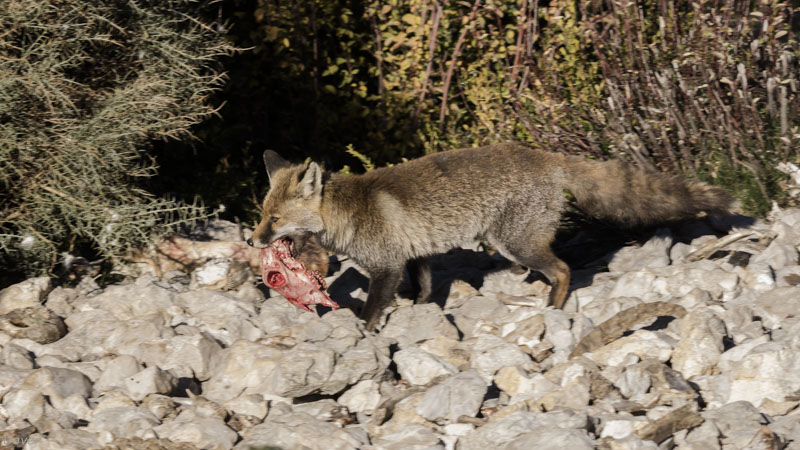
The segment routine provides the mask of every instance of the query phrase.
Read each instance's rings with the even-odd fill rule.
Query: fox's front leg
[[[371,271],[368,296],[366,303],[361,312],[360,316],[366,323],[366,329],[371,332],[377,325],[384,309],[390,305],[400,281],[402,277],[402,269]]]

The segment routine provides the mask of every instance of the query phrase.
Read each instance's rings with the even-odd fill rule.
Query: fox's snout
[[[256,237],[255,239],[251,237],[251,238],[247,239],[246,242],[249,246],[257,248],[264,248],[270,245],[270,242],[260,239]]]

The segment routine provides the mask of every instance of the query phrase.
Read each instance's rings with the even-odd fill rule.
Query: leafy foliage
[[[586,25],[597,48],[596,54],[601,64],[608,104],[604,111],[605,131],[603,137],[609,148],[643,165],[651,165],[708,179],[718,179],[741,198],[750,211],[764,213],[768,208],[768,200],[779,196],[776,162],[796,158],[800,138],[800,97],[797,90],[800,49],[797,30],[793,30],[789,22],[798,18],[797,11],[779,1],[743,2],[697,2],[684,4],[660,0],[637,5],[609,3],[598,19]]]
[[[0,14],[0,240],[6,264],[24,259],[31,271],[52,267],[61,252],[90,247],[113,257],[202,213],[194,196],[227,206],[229,215],[254,218],[266,187],[260,155],[268,147],[298,161],[310,156],[332,169],[377,167],[449,148],[515,141],[548,150],[606,158],[623,158],[640,165],[719,183],[736,193],[750,212],[765,212],[771,200],[781,200],[781,176],[773,168],[778,161],[797,161],[800,136],[798,72],[800,17],[797,1],[668,0],[467,0],[453,3],[439,0],[232,0],[210,4],[188,0],[91,2],[85,0],[6,1]],[[222,91],[217,60],[234,46],[250,49],[225,60],[230,79]],[[211,104],[227,103],[215,117]],[[201,140],[175,140],[192,133]],[[161,176],[153,178],[158,160]]]
[[[385,88],[400,105],[415,105],[428,135],[419,136],[429,152],[444,146],[476,145],[505,140],[520,140],[555,151],[623,157],[643,166],[656,167],[714,181],[722,170],[727,170],[726,185],[742,197],[751,211],[764,212],[768,201],[778,195],[775,162],[796,158],[800,134],[800,98],[798,94],[798,33],[789,24],[800,14],[784,2],[676,2],[660,0],[638,2],[606,1],[553,1],[545,8],[534,2],[482,1],[444,6],[436,1],[404,2],[405,10],[387,5],[375,9],[382,38],[382,60],[388,65]]]
[[[360,167],[353,149],[377,166],[446,149],[508,141],[522,142],[552,151],[578,153],[597,158],[620,157],[641,165],[723,184],[742,198],[750,212],[763,212],[771,199],[780,199],[779,176],[772,167],[779,161],[798,158],[798,9],[777,0],[756,2],[698,0],[624,2],[620,0],[469,0],[455,3],[436,0],[319,1],[234,0],[224,13],[237,23],[232,37],[237,45],[254,49],[235,58],[222,119],[198,131],[212,152],[203,152],[225,176],[225,182],[213,183],[212,201],[237,202],[245,188],[252,213],[265,188],[257,156],[266,146],[297,160],[309,155],[333,168]]]
[[[143,189],[141,181],[155,174],[157,165],[146,153],[150,140],[185,137],[190,128],[215,112],[208,99],[223,81],[216,62],[220,56],[230,54],[232,47],[222,41],[218,31],[192,17],[200,4],[189,0],[147,1],[120,0],[101,2],[78,0],[24,1],[10,0],[2,3],[0,14],[0,212],[0,244],[3,266],[31,273],[52,270],[61,253],[92,248],[103,256],[118,257],[133,246],[143,245],[183,223],[207,215],[201,206],[155,197]]]

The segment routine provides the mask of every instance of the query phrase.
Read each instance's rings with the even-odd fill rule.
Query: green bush
[[[774,167],[781,161],[796,160],[800,134],[800,99],[798,82],[800,49],[797,30],[791,24],[799,12],[784,2],[770,0],[748,3],[729,1],[676,2],[660,0],[638,3],[610,3],[598,12],[584,11],[593,20],[584,22],[601,68],[607,104],[598,123],[604,127],[600,138],[609,149],[638,163],[717,182],[741,198],[748,211],[762,214],[769,210],[769,200],[780,199],[779,173]]]
[[[773,168],[778,161],[798,161],[798,7],[772,0],[758,2],[644,0],[632,3],[615,0],[472,0],[461,2],[426,0],[298,0],[290,3],[271,0],[230,0],[220,4],[220,16],[232,24],[229,37],[235,46],[248,49],[225,62],[230,80],[216,99],[225,105],[217,116],[192,129],[201,141],[158,143],[154,146],[163,174],[148,185],[156,192],[173,192],[188,201],[198,194],[210,204],[225,203],[228,216],[257,221],[260,200],[267,188],[260,155],[268,147],[297,162],[311,156],[335,170],[348,166],[359,172],[363,166],[355,154],[363,155],[377,167],[449,148],[515,141],[552,151],[582,154],[595,158],[622,158],[641,165],[722,184],[740,197],[749,212],[762,213],[772,200],[781,200],[781,176]]]
[[[554,0],[545,7],[531,1],[481,1],[443,4],[420,0],[374,7],[383,51],[385,97],[392,98],[398,111],[420,113],[419,137],[426,151],[511,140],[525,142],[548,150],[627,159],[639,165],[721,183],[741,198],[749,212],[765,213],[771,200],[780,198],[778,162],[797,159],[800,142],[799,32],[790,25],[800,12],[782,1],[740,2],[647,0],[639,2]]]
[[[308,155],[335,168],[361,166],[347,149],[349,145],[378,166],[450,148],[516,141],[553,151],[582,154],[597,158],[624,158],[639,165],[723,184],[742,199],[750,212],[763,213],[771,200],[780,199],[780,176],[773,168],[778,161],[796,160],[800,125],[798,90],[798,8],[776,0],[755,2],[646,0],[635,2],[588,0],[476,0],[452,3],[433,0],[334,1],[304,0],[289,3],[266,0],[234,0],[226,13],[236,24],[232,36],[238,46],[253,48],[234,60],[233,79],[224,96],[230,102],[212,127],[199,131],[216,157],[211,163],[226,181],[215,184],[210,201],[234,202],[244,188],[253,213],[264,188],[260,170],[252,170],[265,146],[300,161]],[[229,183],[245,172],[247,181]]]
[[[106,257],[119,257],[132,247],[143,245],[183,223],[207,215],[199,204],[188,204],[154,196],[144,190],[142,182],[156,173],[157,165],[147,152],[150,141],[187,136],[190,128],[215,112],[208,99],[223,81],[217,62],[220,56],[230,54],[232,47],[221,39],[220,30],[195,19],[206,5],[191,0],[113,1],[100,2],[80,0],[10,1],[3,2],[0,12],[0,182],[0,244],[2,263],[8,270],[30,274],[53,270],[62,252],[91,251]]]

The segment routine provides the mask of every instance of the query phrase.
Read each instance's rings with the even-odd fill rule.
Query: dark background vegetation
[[[623,158],[640,166],[719,184],[738,196],[749,213],[764,214],[773,200],[783,203],[782,176],[774,167],[779,161],[797,162],[800,137],[799,64],[800,2],[759,1],[479,0],[457,1],[252,0],[136,2],[117,0],[102,8],[84,0],[6,2],[0,12],[0,184],[0,245],[5,252],[2,264],[20,275],[52,270],[65,251],[114,258],[204,213],[191,205],[200,200],[212,210],[223,204],[222,217],[250,224],[258,220],[258,205],[267,188],[260,155],[268,147],[297,162],[311,156],[332,170],[360,171],[447,149],[508,141],[596,158]],[[87,24],[74,36],[60,30],[77,20]],[[164,101],[143,109],[135,96]],[[81,161],[77,169],[64,170],[61,160]],[[77,19],[65,13],[64,3],[84,14]],[[115,102],[119,117],[99,114]],[[134,130],[130,124],[149,124],[154,126]],[[145,79],[158,88],[142,89]],[[37,73],[51,74],[44,84]],[[26,237],[33,248],[19,246]],[[86,176],[87,164],[96,168]]]

